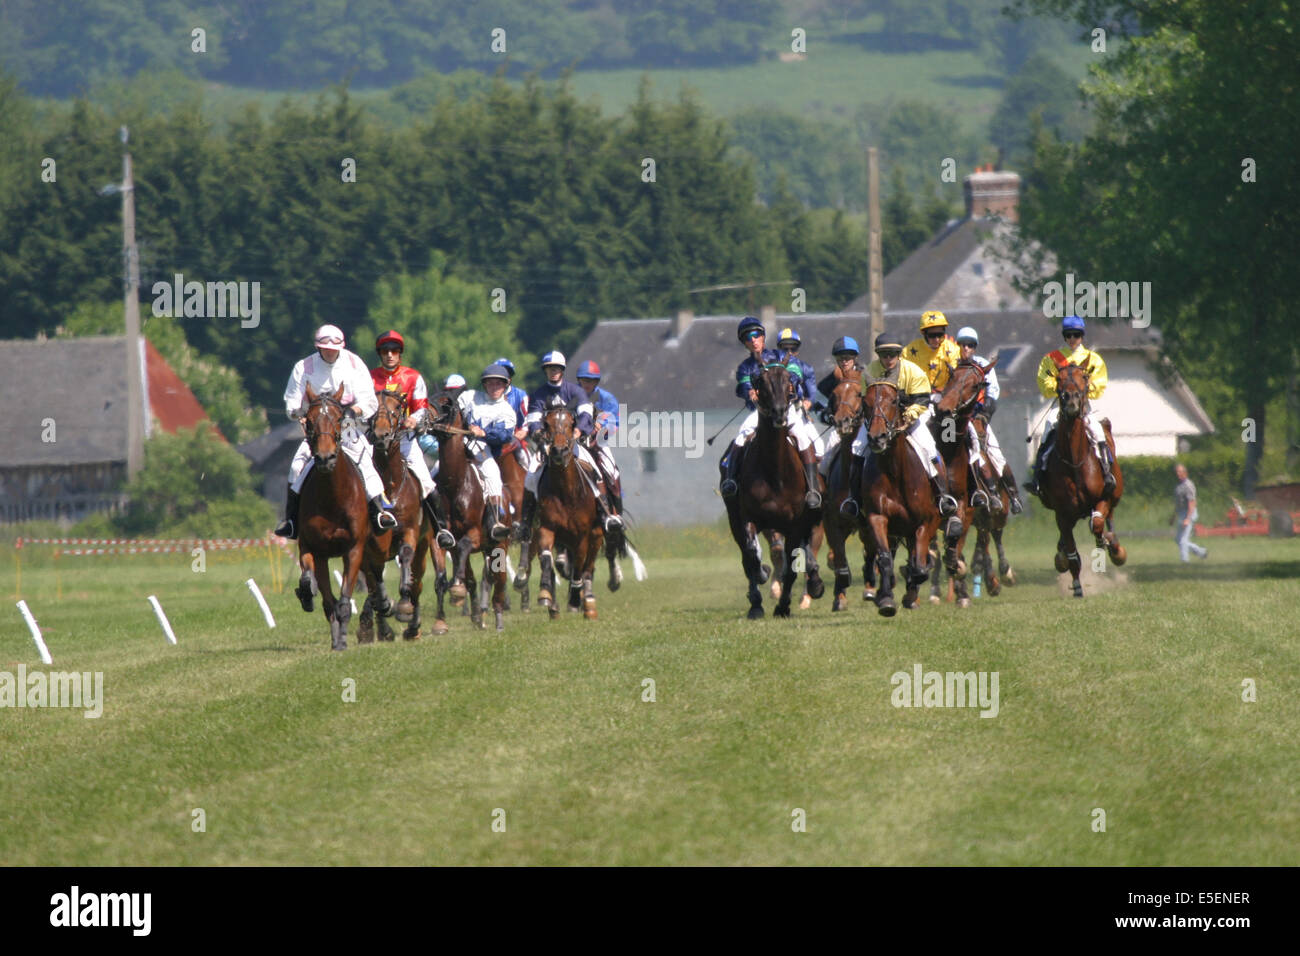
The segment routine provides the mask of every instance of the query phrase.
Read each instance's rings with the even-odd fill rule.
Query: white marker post
[[[341,572],[337,569],[333,572],[338,586],[340,590],[340,597],[343,585]],[[352,613],[357,615],[357,608],[354,599],[350,599]]]
[[[271,611],[262,593],[258,587],[254,579],[250,577],[246,583],[248,587],[256,599],[264,615],[268,628],[275,628],[276,624]]]
[[[152,606],[155,613],[167,639],[171,644],[176,645],[177,641],[172,628],[156,596],[150,595],[147,599]]]
[[[52,665],[52,659],[49,651],[42,637],[38,624],[24,600],[19,600],[16,605],[26,621],[43,663],[47,665]]]

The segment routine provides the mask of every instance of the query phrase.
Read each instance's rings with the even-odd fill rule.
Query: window
[[[640,449],[642,471],[648,473],[657,471],[656,449]]]
[[[1001,375],[1011,375],[1029,350],[1029,346],[1020,345],[1005,345],[999,347],[995,369]]]

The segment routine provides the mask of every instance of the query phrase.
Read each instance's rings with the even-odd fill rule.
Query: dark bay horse
[[[454,582],[449,589],[456,607],[469,596],[471,621],[474,627],[485,628],[482,609],[477,596],[477,585],[470,556],[480,553],[484,555],[484,576],[494,582],[492,602],[497,630],[503,630],[504,594],[506,583],[505,545],[492,540],[484,525],[485,509],[484,485],[472,463],[463,439],[469,433],[465,427],[458,405],[451,395],[444,392],[430,400],[429,413],[431,420],[429,430],[435,434],[439,447],[438,486],[445,492],[451,533],[456,538]],[[443,618],[443,593],[440,587],[438,617]]]
[[[829,397],[828,410],[839,441],[836,457],[828,471],[827,498],[822,520],[828,551],[828,560],[835,573],[832,612],[844,611],[848,609],[847,589],[853,583],[846,547],[855,533],[861,538],[865,555],[868,545],[866,526],[853,516],[841,513],[840,507],[850,494],[851,446],[863,419],[863,410],[860,372],[854,369],[837,384]],[[874,588],[870,586],[874,579],[872,564],[864,560],[864,573],[870,596],[874,598]]]
[[[1123,476],[1114,452],[1115,447],[1109,420],[1102,418],[1101,423],[1111,457],[1115,488],[1109,495],[1105,493],[1101,464],[1092,450],[1083,416],[1087,406],[1090,369],[1068,363],[1057,370],[1057,388],[1059,411],[1055,443],[1048,453],[1043,480],[1039,482],[1040,498],[1045,506],[1055,512],[1059,535],[1054,562],[1057,572],[1071,572],[1073,596],[1083,597],[1079,576],[1082,563],[1075,544],[1073,530],[1078,520],[1088,517],[1097,548],[1104,548],[1116,565],[1124,565],[1128,555],[1113,530],[1113,513],[1123,494]]]
[[[945,542],[942,568],[951,576],[958,607],[969,608],[971,603],[967,585],[967,567],[963,556],[965,541],[975,516],[976,506],[971,503],[971,491],[977,487],[989,501],[988,494],[978,476],[973,473],[968,437],[968,426],[985,384],[986,370],[978,363],[963,358],[954,366],[935,410],[931,430],[938,450],[946,465],[952,495],[958,500],[960,533],[954,537],[950,528],[945,530]],[[938,598],[940,568],[936,565],[933,582],[932,601]],[[987,509],[987,505],[982,503],[979,507]]]
[[[893,552],[899,540],[905,544],[910,556],[906,572],[907,587],[903,603],[904,609],[917,609],[919,586],[928,579],[930,571],[930,545],[937,533],[940,516],[930,490],[930,482],[923,463],[905,438],[906,424],[897,388],[889,382],[875,382],[863,394],[864,417],[867,421],[868,446],[872,454],[863,472],[859,495],[863,505],[862,514],[869,528],[869,559],[876,565],[879,581],[875,602],[881,616],[892,617],[897,611],[893,598],[894,583]]]
[[[975,512],[974,523],[977,535],[971,564],[977,573],[982,573],[984,582],[990,596],[996,596],[1000,593],[1003,580],[1008,585],[1015,585],[1017,581],[1014,569],[1009,563],[1005,554],[1002,536],[1010,516],[1010,498],[1005,488],[999,482],[994,489],[999,497],[1001,507],[998,511],[978,507]],[[987,460],[987,421],[982,414],[976,414],[972,420],[984,454]],[[996,570],[991,556],[990,543],[996,546],[998,562]]]
[[[789,436],[790,407],[794,397],[794,386],[786,366],[777,364],[766,366],[754,386],[757,392],[758,428],[749,443],[731,453],[744,455],[738,474],[739,493],[725,499],[732,535],[742,553],[742,564],[748,581],[749,619],[764,617],[760,586],[767,580],[760,558],[757,534],[769,530],[782,534],[788,555],[802,550],[809,596],[819,599],[825,591],[811,546],[813,529],[821,518],[821,508],[809,508],[804,497],[809,490],[800,456]],[[781,582],[781,595],[773,614],[778,617],[790,616],[790,597],[796,577],[796,561],[785,560]]]
[[[333,651],[346,649],[346,632],[351,613],[351,600],[370,532],[367,500],[361,472],[342,449],[342,431],[347,410],[342,403],[343,385],[332,395],[318,394],[308,385],[305,430],[314,463],[301,488],[299,548],[301,576],[295,592],[305,612],[312,613],[317,592],[322,596],[323,609],[330,626]],[[340,598],[335,600],[327,560],[342,556],[344,563]]]
[[[558,617],[559,608],[556,597],[556,552],[565,553],[569,590],[568,607],[575,610],[580,606],[586,619],[596,619],[597,611],[592,582],[593,570],[606,536],[596,501],[597,492],[578,459],[576,450],[579,437],[573,412],[560,405],[544,412],[542,433],[547,457],[546,466],[538,481],[537,494],[538,523],[536,549],[541,571],[537,604],[547,608],[551,619]],[[622,527],[612,526],[610,536],[622,535]]]
[[[411,472],[401,451],[406,395],[400,392],[379,391],[379,407],[371,428],[375,465],[384,483],[387,497],[393,504],[398,528],[379,534],[372,531],[365,549],[363,567],[368,594],[359,618],[358,643],[371,643],[374,639],[374,617],[378,613],[380,638],[389,642],[395,638],[387,618],[394,610],[383,583],[384,571],[388,561],[397,556],[400,568],[399,601],[395,609],[397,620],[408,625],[403,634],[405,640],[417,640],[420,635],[419,601],[427,559],[431,549],[438,575],[444,577],[445,565],[441,551],[432,542],[433,527],[421,504],[422,495],[419,480]],[[444,619],[434,624],[433,633],[444,634],[448,628]]]

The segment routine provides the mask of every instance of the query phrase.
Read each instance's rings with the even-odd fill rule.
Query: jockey
[[[1038,369],[1037,380],[1041,394],[1048,399],[1057,398],[1057,373],[1059,368],[1071,364],[1087,368],[1090,372],[1088,393],[1082,416],[1094,451],[1099,456],[1104,478],[1104,494],[1110,494],[1115,487],[1108,447],[1102,427],[1091,416],[1090,402],[1103,396],[1108,383],[1106,366],[1099,354],[1087,348],[1083,343],[1086,328],[1083,319],[1076,316],[1067,316],[1062,323],[1062,334],[1070,351],[1056,350],[1044,356]],[[1029,481],[1023,486],[1032,493],[1039,494],[1039,483],[1043,476],[1049,450],[1054,443],[1060,404],[1054,403],[1044,427],[1033,472]]]
[[[990,424],[1000,395],[1000,387],[995,368],[989,360],[974,353],[979,343],[977,332],[969,325],[959,330],[956,337],[962,359],[975,362],[985,370],[985,383],[982,394],[975,407],[975,414],[983,416],[985,424],[985,433],[989,464],[996,479],[989,484],[999,484],[1008,491],[1011,513],[1020,514],[1022,509],[1013,475],[1001,451],[1000,445]],[[971,423],[967,429],[973,457],[980,455],[980,447],[974,427]]]
[[[504,367],[496,364],[486,367],[481,377],[482,390],[462,394],[459,400],[463,419],[472,436],[466,436],[466,450],[477,466],[484,481],[485,516],[490,522],[490,536],[495,540],[504,540],[511,532],[502,522],[502,484],[499,467],[495,459],[501,448],[513,438],[515,413],[505,396],[509,386],[509,373]]]
[[[573,411],[576,429],[583,437],[591,435],[594,429],[592,401],[580,386],[563,379],[567,363],[564,355],[557,350],[544,354],[541,364],[547,381],[528,396],[527,430],[534,441],[541,441],[545,409],[559,403]],[[524,541],[531,532],[531,525],[536,503],[536,493],[542,470],[545,466],[545,457],[534,449],[529,456],[529,465],[526,477],[523,511],[515,536]],[[596,478],[596,502],[606,530],[622,526],[622,521],[605,500],[606,493],[599,469],[583,442],[579,441],[575,444],[577,458]]]
[[[929,381],[920,367],[900,357],[903,349],[888,333],[883,333],[875,339],[876,359],[867,368],[862,380],[863,393],[871,385],[881,381],[896,385],[900,402],[904,407],[905,433],[925,468],[941,515],[950,518],[958,512],[958,503],[950,494],[946,466],[938,452],[928,426],[932,413]],[[854,496],[859,489],[868,445],[868,430],[870,422],[864,420],[852,444],[849,497],[841,504],[841,512],[853,516],[859,512],[859,503]]]
[[[618,402],[612,393],[598,386],[602,373],[597,363],[588,360],[580,365],[576,376],[578,383],[593,403],[595,433],[597,440],[597,456],[605,475],[612,481],[607,483],[611,500],[618,514],[623,512],[622,494],[614,489],[620,487],[619,472],[608,443],[620,424]]]
[[[309,385],[318,394],[334,394],[341,385],[344,389],[343,403],[357,417],[368,420],[377,412],[378,404],[368,371],[359,356],[344,348],[344,335],[335,325],[323,325],[315,334],[316,353],[296,362],[284,394],[286,414],[305,426],[306,390]],[[344,422],[340,443],[345,453],[358,468],[364,484],[371,517],[379,533],[397,526],[397,522],[392,513],[393,507],[385,495],[383,483],[374,466],[371,446],[359,430]],[[297,520],[300,490],[315,460],[305,436],[291,461],[285,517],[275,533],[281,537],[294,538],[298,536]]]
[[[948,321],[942,312],[932,310],[923,313],[919,328],[922,335],[909,343],[904,352],[905,359],[920,367],[927,374],[932,392],[938,393],[946,386],[953,368],[960,359],[960,350],[956,342],[947,333]]]
[[[814,455],[820,461],[823,456],[823,441],[816,433],[816,428],[811,419],[809,413],[813,406],[815,385],[815,371],[812,366],[797,357],[797,353],[801,345],[801,338],[794,329],[787,327],[780,331],[778,339],[778,350],[791,353],[791,362],[797,365],[800,371],[800,379],[795,388],[800,400],[796,410],[798,419],[802,419],[811,428],[814,435]]]
[[[857,360],[860,353],[858,344],[854,338],[849,336],[842,336],[835,341],[831,351],[837,367],[816,384],[816,390],[822,397],[829,397],[837,386],[849,375],[855,372],[861,377],[865,372],[865,367]],[[829,471],[836,451],[840,445],[839,431],[832,428],[825,443],[825,450],[818,468],[823,476],[829,477]],[[830,419],[824,413],[823,422],[830,425]],[[820,401],[814,408],[825,407]]]
[[[422,374],[412,368],[401,365],[401,356],[404,349],[404,340],[396,330],[389,330],[376,339],[376,349],[382,365],[370,371],[375,392],[389,391],[405,393],[406,399],[406,417],[401,426],[406,432],[400,443],[401,452],[409,468],[418,481],[423,504],[437,529],[438,545],[446,550],[452,548],[456,542],[448,529],[448,520],[432,476],[419,445],[412,437],[413,431],[427,417],[428,393]]]
[[[756,404],[757,394],[754,383],[767,365],[783,365],[781,352],[765,348],[765,329],[757,318],[747,316],[739,323],[737,337],[750,353],[739,365],[736,372],[736,395],[745,400],[749,413],[741,425],[738,433],[721,460],[724,476],[719,489],[723,497],[735,495],[738,490],[737,480],[742,457],[738,452],[757,429],[759,416]],[[821,507],[821,497],[816,476],[817,465],[814,446],[815,431],[806,418],[802,422],[796,419],[791,422],[790,433],[795,439],[803,463],[808,490],[804,498],[808,508]],[[792,363],[788,368],[798,394],[802,373],[801,367]]]
[[[505,368],[511,379],[506,394],[506,400],[516,412],[516,423],[514,429],[514,435],[516,442],[513,453],[522,469],[526,472],[529,466],[528,452],[525,442],[528,432],[525,423],[528,411],[528,395],[520,388],[512,384],[516,371],[514,364],[506,357],[496,359],[494,364]]]

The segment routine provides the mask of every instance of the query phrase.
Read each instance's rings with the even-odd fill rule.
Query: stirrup
[[[940,515],[944,517],[948,517],[956,515],[958,511],[958,504],[955,498],[949,494],[940,494],[938,503]]]
[[[494,522],[489,532],[490,537],[494,540],[499,541],[506,540],[510,535],[510,528],[498,521]]]
[[[606,517],[604,523],[604,528],[607,532],[612,528],[619,528],[623,527],[623,523],[621,517],[617,515],[611,514]]]
[[[287,518],[274,530],[274,535],[292,540],[297,538],[297,533],[294,520]]]
[[[805,495],[805,503],[807,508],[812,509],[816,509],[822,507],[822,497],[819,491],[815,490],[809,490]]]
[[[851,497],[842,502],[839,509],[840,513],[846,516],[855,517],[859,514],[860,509],[856,500]]]
[[[981,489],[976,489],[971,496],[971,506],[977,508],[983,507],[986,508],[991,508],[990,496]]]
[[[378,509],[374,517],[374,523],[376,527],[382,531],[396,528],[398,524],[396,517],[388,510]]]
[[[435,537],[435,543],[444,550],[451,550],[455,545],[455,539],[449,530],[443,529],[439,529]]]
[[[728,478],[720,484],[720,492],[723,497],[731,497],[738,493],[738,485],[734,479]]]

